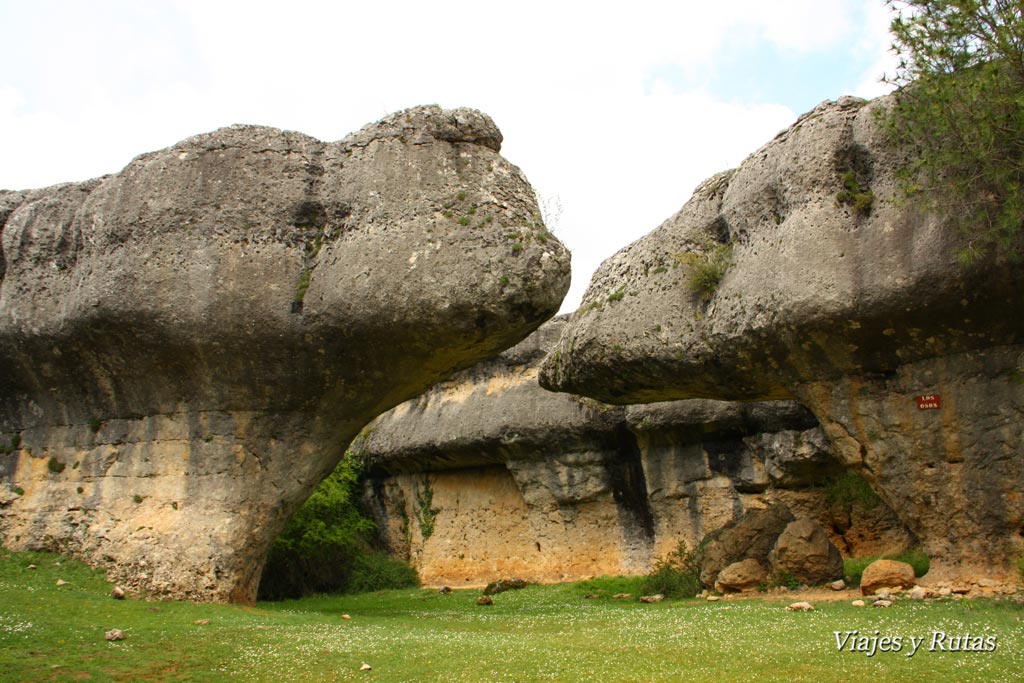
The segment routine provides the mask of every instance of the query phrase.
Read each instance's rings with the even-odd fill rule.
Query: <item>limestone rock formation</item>
[[[497,154],[502,136],[489,117],[473,110],[429,106],[402,111],[334,143],[266,127],[235,126],[185,140],[170,148],[140,156],[116,175],[37,190],[0,193],[0,448],[0,538],[8,548],[55,548],[104,566],[126,587],[160,596],[247,602],[253,600],[266,549],[291,514],[335,463],[365,422],[447,376],[518,342],[556,311],[569,283],[569,253],[544,229],[531,188],[519,170]]]
[[[575,396],[544,391],[537,382],[537,366],[568,324],[557,317],[511,350],[460,373],[374,420],[357,443],[367,461],[368,477],[364,497],[394,554],[412,559],[426,585],[482,585],[510,574],[541,582],[582,579],[599,574],[643,574],[682,541],[692,548],[705,536],[747,511],[779,503],[819,521],[844,551],[864,554],[906,547],[907,535],[883,503],[869,512],[858,506],[831,501],[825,485],[842,470],[808,411],[791,402],[737,403],[698,400],[618,407]],[[764,559],[786,522],[781,524],[764,548]]]
[[[864,476],[920,540],[932,561],[932,574],[1012,573],[1012,560],[1024,553],[1024,474],[1021,466],[1024,377],[1024,271],[1003,257],[985,257],[966,264],[958,256],[970,235],[956,211],[928,210],[901,197],[897,175],[906,158],[884,140],[877,117],[889,101],[846,98],[820,105],[732,170],[704,182],[685,206],[658,229],[606,260],[593,278],[582,305],[540,370],[541,385],[618,404],[697,397],[742,400],[797,399],[813,411],[843,464]]]

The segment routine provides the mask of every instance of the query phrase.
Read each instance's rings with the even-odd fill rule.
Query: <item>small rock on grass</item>
[[[845,590],[846,584],[844,580],[840,579],[832,582],[829,584],[830,588],[834,591],[840,591]]]
[[[855,607],[865,607],[866,605],[865,601],[863,600],[858,599],[851,602],[851,605]]]
[[[627,593],[618,593],[613,596],[613,598],[618,599],[627,599],[631,597],[631,594]]]
[[[655,594],[653,595],[643,596],[640,598],[640,602],[645,603],[655,603],[663,601],[666,597],[662,594]]]
[[[706,599],[709,602],[716,602],[721,600],[721,597],[717,595],[708,595]]]
[[[194,621],[194,625],[209,625],[211,620],[207,619],[202,619]]]
[[[890,607],[893,603],[891,600],[882,599],[874,601],[873,606],[880,608],[885,608]]]
[[[808,602],[797,602],[789,605],[786,609],[789,611],[811,611],[815,608]]]
[[[30,570],[34,570],[38,568],[37,567],[35,564],[28,564],[26,568]]]
[[[359,671],[368,671],[372,670],[372,666],[364,662],[363,662],[360,667]]]
[[[57,579],[59,580],[56,580],[56,586],[61,586],[68,585],[68,582],[65,581],[61,579]]]
[[[123,631],[119,629],[113,629],[105,633],[105,639],[110,642],[121,641],[125,639],[126,637]]]
[[[351,618],[351,616],[347,614],[342,614],[341,617],[341,619],[346,620],[350,620]]]
[[[124,589],[120,587],[114,587],[111,592],[111,597],[116,600],[124,600],[126,596]]]
[[[485,595],[481,595],[476,601],[476,605],[487,606],[495,604],[493,600],[490,596]]]

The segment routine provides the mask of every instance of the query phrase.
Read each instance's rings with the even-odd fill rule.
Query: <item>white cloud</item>
[[[19,26],[0,47],[3,63],[29,63],[0,77],[0,187],[22,188],[85,178],[120,169],[136,154],[169,145],[189,135],[237,122],[258,123],[303,131],[326,140],[336,139],[389,112],[422,103],[477,107],[492,115],[505,134],[504,154],[525,171],[543,195],[559,195],[564,209],[557,232],[574,252],[574,286],[566,306],[575,306],[597,262],[653,228],[680,207],[700,180],[741,160],[795,118],[787,104],[726,103],[712,92],[686,91],[657,79],[660,68],[695,74],[710,71],[730,46],[766,44],[812,59],[823,50],[849,51],[875,68],[882,2],[837,0],[734,0],[724,3],[668,3],[652,0],[615,4],[597,1],[584,5],[530,0],[512,5],[453,2],[344,3],[189,0],[89,4],[41,1],[0,7],[0,22]],[[841,96],[822,83],[821,98]]]

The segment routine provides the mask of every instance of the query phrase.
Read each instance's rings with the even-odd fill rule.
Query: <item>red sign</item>
[[[927,394],[925,395],[920,395],[916,397],[917,405],[920,410],[941,409],[941,397],[937,394]]]

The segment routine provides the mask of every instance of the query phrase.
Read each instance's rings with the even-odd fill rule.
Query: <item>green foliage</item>
[[[848,472],[842,476],[829,482],[825,487],[826,500],[831,504],[837,505],[848,511],[855,507],[867,510],[875,509],[882,501],[878,494],[864,478],[852,472]]]
[[[711,300],[732,263],[733,246],[730,242],[726,244],[718,244],[711,248],[702,252],[689,252],[677,258],[685,267],[689,276],[688,287],[691,293],[699,297],[700,301],[706,304]]]
[[[344,587],[345,592],[356,593],[419,587],[419,578],[414,568],[405,562],[391,558],[384,554],[369,552],[355,556],[348,579]]]
[[[625,295],[625,285],[623,285],[614,292],[607,297],[607,302],[615,302],[619,301],[623,299]]]
[[[1024,582],[1024,554],[1018,558],[1016,563],[1019,574],[1022,582]]]
[[[675,550],[657,562],[650,574],[646,576],[642,586],[642,591],[646,594],[655,594],[659,593],[671,598],[691,598],[696,596],[701,589],[699,577],[699,548],[691,552],[685,542],[680,541]]]
[[[301,273],[294,298],[294,302],[298,303],[302,303],[305,295],[310,285],[311,280],[312,270],[307,268]]]
[[[23,488],[19,486],[16,486],[11,489],[13,493],[19,496],[23,496],[24,492]]]
[[[434,530],[436,517],[439,511],[432,507],[433,492],[431,483],[429,479],[425,479],[423,486],[417,489],[416,496],[416,518],[419,524],[422,537],[424,541],[428,540],[432,535]]]
[[[56,474],[63,472],[67,465],[55,457],[51,457],[48,462],[47,465],[49,471]]]
[[[784,587],[791,590],[799,588],[803,583],[800,579],[788,572],[782,571],[771,575],[765,585],[765,587]]]
[[[88,425],[90,429],[94,434],[99,432],[105,422],[101,419],[97,418],[92,418],[88,421]]]
[[[369,552],[370,543],[376,526],[362,515],[357,504],[359,465],[358,455],[349,450],[335,469],[318,487],[291,519],[282,534],[274,541],[260,582],[259,595],[265,599],[281,599],[319,592],[341,590],[350,574],[356,557]]]
[[[460,225],[465,226],[469,226],[471,221],[470,217],[468,216],[463,216],[458,219],[459,226]]]
[[[959,216],[967,243],[960,255],[964,263],[990,251],[1015,259],[1020,258],[1020,230],[1024,213],[1024,16],[1021,3],[1002,0],[886,0],[895,15],[890,28],[894,37],[893,49],[900,58],[899,70],[888,81],[904,87],[897,93],[894,106],[884,120],[888,135],[914,155],[901,173],[905,192],[930,208]]]
[[[874,200],[874,193],[870,189],[862,188],[857,179],[856,173],[852,171],[848,171],[842,175],[843,185],[843,189],[838,193],[836,198],[838,203],[852,207],[857,215],[862,216],[866,216],[870,215]]]
[[[133,495],[133,500],[136,504],[140,504],[144,501],[144,497],[138,494],[134,494],[136,495]]]

